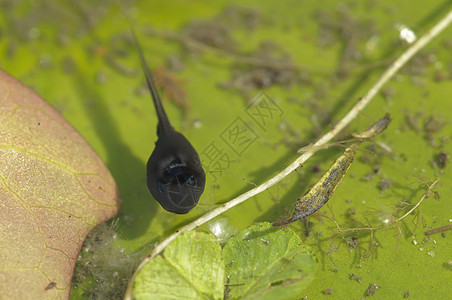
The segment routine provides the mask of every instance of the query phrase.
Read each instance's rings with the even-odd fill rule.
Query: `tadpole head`
[[[156,146],[147,164],[147,185],[152,195],[160,204],[167,211],[179,214],[186,214],[197,205],[200,197],[204,190],[205,184],[205,173],[201,165],[198,155],[192,146],[179,132],[178,135],[173,135],[170,140],[166,137],[162,137],[157,141]]]

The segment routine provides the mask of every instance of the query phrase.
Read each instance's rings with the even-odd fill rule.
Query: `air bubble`
[[[230,223],[229,219],[225,218],[218,218],[208,223],[208,227],[211,233],[215,235],[218,240],[220,244],[226,243],[230,238],[238,232],[238,229]]]

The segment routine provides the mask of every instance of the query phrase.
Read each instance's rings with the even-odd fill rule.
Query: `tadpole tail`
[[[168,118],[163,107],[156,87],[154,83],[153,78],[149,69],[147,65],[142,51],[135,34],[135,33],[132,27],[131,31],[134,41],[136,47],[139,55],[142,68],[145,75],[146,80],[148,88],[152,96],[158,117],[159,121],[158,128],[158,135],[172,128]]]

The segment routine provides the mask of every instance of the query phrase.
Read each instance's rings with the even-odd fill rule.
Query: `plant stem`
[[[402,216],[397,219],[396,222],[398,222],[402,220],[407,216],[413,212],[422,202],[423,200],[429,196],[429,194],[428,192],[424,194],[420,201],[406,213]],[[427,191],[431,191],[437,183],[439,181],[438,177],[429,187],[429,190]]]

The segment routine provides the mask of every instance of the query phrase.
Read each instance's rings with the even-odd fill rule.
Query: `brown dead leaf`
[[[360,143],[356,143],[346,149],[343,154],[339,156],[329,169],[313,187],[301,197],[297,199],[297,201],[294,206],[295,208],[293,215],[290,219],[273,223],[273,226],[279,226],[286,225],[306,217],[312,214],[318,210],[330,199],[336,188],[341,182],[352,163],[356,152],[355,148]]]
[[[0,245],[0,294],[3,299],[53,299],[68,298],[73,270],[80,249],[86,236],[93,227],[113,217],[119,210],[119,194],[115,181],[102,161],[88,144],[80,135],[61,115],[39,96],[6,73],[0,69]]]
[[[390,115],[386,114],[383,118],[373,124],[364,132],[353,134],[353,137],[359,140],[356,141],[343,152],[330,167],[326,173],[302,196],[298,199],[294,206],[295,210],[291,218],[287,220],[280,221],[273,223],[273,226],[280,226],[289,224],[309,216],[318,210],[330,199],[336,188],[342,181],[353,161],[356,153],[356,148],[364,141],[373,138],[385,130],[391,121]]]

